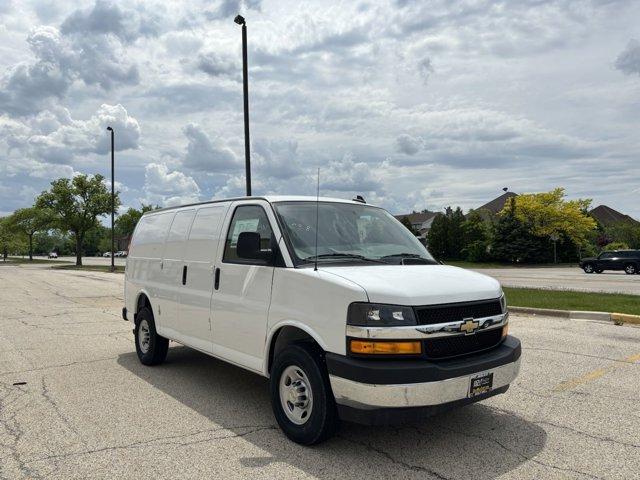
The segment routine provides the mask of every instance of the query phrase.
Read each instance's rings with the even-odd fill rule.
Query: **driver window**
[[[261,250],[267,250],[271,248],[272,231],[269,221],[263,208],[255,205],[238,206],[235,211],[230,225],[225,243],[225,248],[223,258],[223,262],[248,264],[265,265],[266,262],[259,260],[251,260],[243,258],[239,258],[237,254],[237,243],[240,233],[247,232],[256,232],[260,234],[260,240]]]

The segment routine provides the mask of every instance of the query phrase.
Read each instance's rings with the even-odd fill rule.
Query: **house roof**
[[[395,215],[396,219],[400,220],[406,216],[412,224],[423,223],[436,216],[438,212],[425,211],[427,212],[416,212],[407,214]]]
[[[640,223],[631,217],[627,215],[617,211],[605,205],[599,205],[593,209],[589,212],[592,217],[596,219],[599,223],[605,226],[610,226],[615,224],[624,222],[629,223]]]
[[[477,208],[476,210],[485,210],[495,214],[499,213],[504,207],[507,201],[512,198],[518,195],[513,192],[505,192],[505,193],[485,204]]]

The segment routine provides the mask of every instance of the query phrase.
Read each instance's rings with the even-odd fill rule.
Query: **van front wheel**
[[[158,335],[156,331],[153,315],[147,307],[141,309],[137,314],[135,331],[134,332],[137,355],[141,363],[149,366],[161,364],[166,359],[169,340]]]
[[[301,445],[311,445],[319,443],[329,438],[336,432],[338,425],[338,416],[334,398],[324,364],[322,352],[310,344],[294,344],[283,349],[275,359],[270,378],[270,388],[272,407],[278,424],[288,438]]]

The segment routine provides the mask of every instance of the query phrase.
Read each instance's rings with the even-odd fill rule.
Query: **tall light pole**
[[[111,137],[111,253],[111,272],[115,272],[114,251],[115,244],[114,227],[115,203],[114,170],[114,131],[112,127],[108,125],[107,130],[110,131]]]
[[[247,32],[245,19],[241,15],[237,15],[234,20],[235,23],[242,26],[242,45],[243,67],[243,86],[244,108],[244,122],[245,156],[246,182],[246,195],[251,197],[251,179],[250,156],[249,116],[248,85],[248,72],[247,49]]]

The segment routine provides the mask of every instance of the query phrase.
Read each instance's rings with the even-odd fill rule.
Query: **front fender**
[[[306,324],[296,320],[290,319],[286,320],[283,320],[272,326],[267,333],[265,347],[265,357],[263,360],[263,371],[264,375],[268,376],[269,357],[272,343],[276,334],[281,328],[289,326],[297,328],[303,331],[313,338],[324,351],[327,351],[327,344],[321,336]]]

